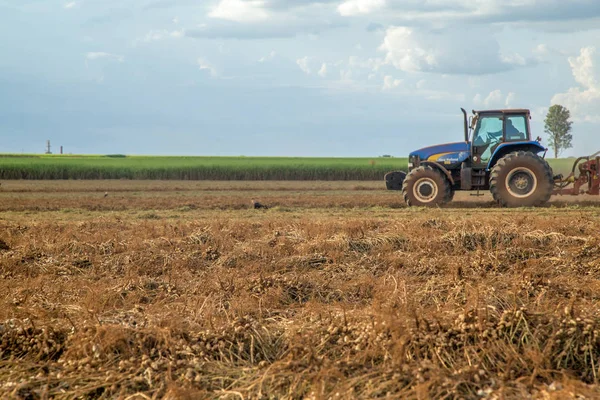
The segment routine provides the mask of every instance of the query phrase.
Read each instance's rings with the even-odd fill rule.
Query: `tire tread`
[[[538,192],[543,189],[543,191],[531,206],[540,206],[546,203],[551,198],[553,187],[553,176],[551,167],[543,158],[536,154],[524,151],[516,151],[506,155],[499,160],[492,169],[489,180],[490,191],[493,197],[494,201],[503,207],[507,207],[511,206],[509,199],[503,196],[501,192],[504,183],[500,182],[499,176],[507,165],[512,163],[515,158],[529,158],[542,165],[544,169],[543,173],[545,180],[543,178],[538,184]]]
[[[405,202],[409,206],[415,206],[409,195],[409,189],[415,181],[427,173],[433,173],[438,175],[444,183],[444,187],[442,188],[443,196],[440,201],[430,203],[425,206],[435,206],[446,203],[452,200],[453,196],[453,191],[448,178],[436,169],[426,165],[427,166],[419,166],[408,173],[402,184],[402,192]]]

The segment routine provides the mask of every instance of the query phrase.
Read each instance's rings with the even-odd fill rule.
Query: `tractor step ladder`
[[[486,184],[485,180],[486,176],[486,172],[485,169],[473,169],[472,172],[472,183],[473,189],[475,189],[478,191],[474,194],[469,194],[472,196],[483,196],[484,194],[479,192]]]

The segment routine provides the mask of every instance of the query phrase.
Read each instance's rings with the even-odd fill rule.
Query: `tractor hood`
[[[467,159],[470,155],[470,144],[467,142],[458,142],[454,143],[449,143],[427,147],[414,151],[409,154],[410,159],[417,157],[421,160],[435,161],[439,162],[450,163],[461,162]]]

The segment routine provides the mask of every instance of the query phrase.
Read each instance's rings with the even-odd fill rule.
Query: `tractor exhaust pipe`
[[[465,142],[468,142],[469,138],[468,137],[468,128],[467,113],[465,109],[463,108],[461,108],[464,118],[464,134]]]

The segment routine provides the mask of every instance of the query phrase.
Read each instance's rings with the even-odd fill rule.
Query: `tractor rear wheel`
[[[518,151],[509,154],[500,159],[492,169],[490,176],[490,190],[495,201],[502,206],[507,207],[540,206],[547,202],[551,196],[554,184],[552,170],[546,161],[536,154],[530,152]]]
[[[446,177],[439,171],[429,166],[421,166],[410,171],[404,180],[402,187],[403,196],[407,205],[412,206],[436,206],[448,202],[452,197],[452,192],[450,183]]]

